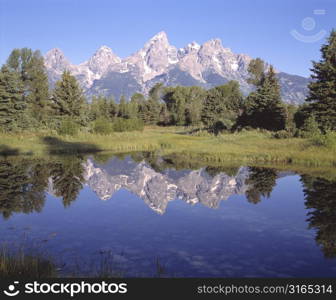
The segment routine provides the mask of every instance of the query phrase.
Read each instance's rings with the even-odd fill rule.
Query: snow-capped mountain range
[[[240,84],[243,92],[247,93],[253,89],[246,81],[249,76],[247,70],[251,57],[244,54],[235,54],[228,48],[223,47],[221,40],[217,39],[210,40],[201,45],[195,42],[189,43],[186,47],[178,49],[170,44],[165,32],[160,32],[153,37],[138,51],[132,55],[123,59],[119,57],[107,46],[100,47],[90,59],[78,65],[74,65],[68,60],[60,49],[55,48],[47,52],[45,56],[45,64],[51,85],[57,81],[65,69],[70,71],[79,81],[87,95],[102,94],[115,97],[117,102],[122,94],[129,98],[134,92],[141,92],[146,94],[155,83],[162,82],[166,85],[183,85],[187,86],[196,85],[208,88],[225,83],[230,80],[237,80]],[[282,93],[283,101],[290,103],[302,103],[306,96],[309,79],[300,76],[292,75],[282,72],[278,72]]]

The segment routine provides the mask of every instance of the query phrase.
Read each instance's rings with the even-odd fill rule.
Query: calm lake
[[[336,277],[336,182],[320,177],[267,168],[244,166],[216,167],[194,167],[176,156],[164,157],[151,153],[136,153],[115,156],[101,155],[81,157],[75,156],[62,156],[37,159],[26,157],[9,157],[0,161],[0,245],[14,249],[23,247],[28,251],[42,253],[56,261],[61,274],[70,276],[79,271],[88,276],[107,258],[114,268],[124,276],[153,276],[184,277]]]

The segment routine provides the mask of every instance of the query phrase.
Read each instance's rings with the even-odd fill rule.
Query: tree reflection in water
[[[84,169],[82,165],[83,159],[79,157],[70,156],[72,157],[59,157],[51,159],[28,159],[16,157],[12,157],[4,160],[0,160],[0,212],[6,220],[14,213],[23,213],[40,212],[44,206],[45,200],[45,192],[48,188],[49,180],[51,177],[53,184],[53,188],[56,196],[62,197],[64,206],[67,206],[76,199],[78,194],[82,187]]]
[[[332,180],[330,181],[326,179],[307,175],[301,176],[301,180],[304,186],[305,204],[309,210],[308,215],[309,228],[314,228],[316,231],[316,241],[321,247],[325,257],[330,258],[336,257],[336,181]]]
[[[246,193],[246,196],[249,202],[256,204],[261,201],[261,196],[269,198],[273,189],[276,186],[277,172],[275,169],[256,167],[249,167],[250,174],[247,180],[246,179],[246,183],[250,186]]]

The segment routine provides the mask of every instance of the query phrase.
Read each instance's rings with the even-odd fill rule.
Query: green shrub
[[[317,123],[314,116],[312,115],[305,119],[303,125],[298,132],[298,136],[301,137],[306,138],[310,138],[321,135],[321,132]]]
[[[232,128],[233,124],[233,122],[232,121],[228,119],[223,119],[225,120],[218,120],[212,125],[211,130],[216,135],[224,131],[230,130]]]
[[[93,123],[93,132],[97,134],[107,135],[113,132],[113,126],[112,122],[107,119],[103,118],[102,118],[95,120]]]
[[[293,137],[293,133],[289,131],[285,130],[282,130],[275,132],[273,135],[274,138],[281,139],[286,139],[291,138]]]
[[[79,130],[79,125],[75,122],[73,120],[67,119],[65,119],[60,122],[60,125],[58,129],[58,134],[63,135],[77,135]]]
[[[336,151],[336,132],[334,131],[327,131],[326,134],[323,134],[317,135],[312,138],[311,139],[312,144],[316,146],[320,146],[325,147],[331,149],[335,149]]]
[[[212,127],[212,131],[217,135],[227,129],[223,121],[219,120],[215,122]]]
[[[126,128],[126,120],[122,118],[117,118],[113,123],[113,130],[117,132],[120,132],[127,131]]]
[[[141,131],[144,129],[144,125],[142,120],[136,119],[129,119],[117,118],[113,123],[113,127],[114,131],[118,132],[131,131]]]

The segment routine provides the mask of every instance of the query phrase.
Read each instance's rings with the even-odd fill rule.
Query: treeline
[[[267,67],[263,60],[258,58],[251,61],[248,70],[250,74],[249,83],[255,86],[255,90],[245,97],[241,93],[239,83],[234,81],[206,90],[198,86],[184,87],[164,87],[161,83],[157,84],[148,92],[148,96],[137,93],[127,100],[123,95],[118,104],[112,97],[94,96],[90,99],[86,99],[76,79],[66,70],[53,89],[49,89],[48,78],[41,53],[27,48],[13,50],[0,72],[0,124],[2,131],[10,131],[51,129],[63,134],[76,134],[79,130],[105,134],[116,131],[142,130],[144,125],[176,126],[192,126],[205,129],[216,134],[222,131],[234,131],[251,128],[274,131],[276,137],[283,138],[295,136],[308,137],[336,130],[336,33],[332,30],[327,43],[321,47],[322,59],[313,63],[313,81],[309,86],[310,92],[305,104],[298,106],[285,104],[281,99],[280,86],[273,66]]]
[[[43,57],[39,51],[24,48],[22,49],[14,49],[0,71],[0,130],[4,132],[37,131],[44,130],[54,130],[61,134],[75,135],[79,130],[106,133],[117,131],[142,130],[144,125],[142,120],[131,117],[128,104],[125,98],[121,99],[121,104],[116,104],[114,100],[104,97],[93,97],[92,103],[89,103],[75,77],[71,75],[69,71],[64,71],[60,80],[56,82],[54,88],[50,90]]]

